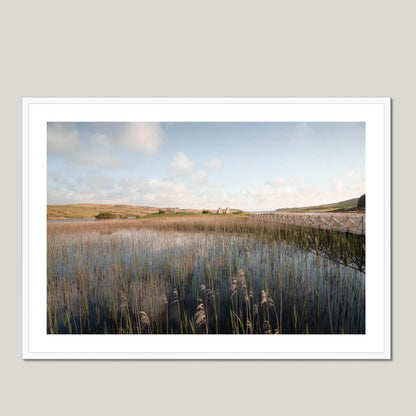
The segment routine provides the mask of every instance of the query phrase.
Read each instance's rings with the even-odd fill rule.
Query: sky
[[[124,123],[108,122],[48,123],[47,143],[48,147],[48,204],[100,203],[183,208],[214,209],[227,207],[249,211],[263,211],[336,202],[357,197],[365,192],[365,122],[218,122]]]

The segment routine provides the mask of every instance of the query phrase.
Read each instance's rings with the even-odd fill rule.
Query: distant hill
[[[47,219],[72,219],[95,218],[95,216],[103,212],[109,212],[118,217],[142,217],[153,214],[158,214],[160,209],[167,210],[167,208],[152,207],[146,206],[123,205],[101,204],[68,204],[64,205],[47,205]],[[274,212],[291,212],[295,213],[318,212],[346,212],[357,211],[358,198],[352,199],[335,203],[315,206],[278,209]],[[178,209],[178,213],[190,213],[201,214],[204,209]],[[232,214],[236,214],[242,211],[236,209],[230,209]],[[218,211],[210,209],[208,211],[214,214]]]
[[[342,201],[335,203],[314,206],[304,207],[289,208],[277,209],[276,212],[292,212],[296,213],[296,212],[300,213],[313,212],[345,212],[358,211],[357,207],[358,199],[360,198],[353,198],[353,199]]]
[[[64,205],[47,205],[47,219],[72,219],[95,218],[95,216],[103,212],[108,212],[113,214],[117,217],[142,217],[153,214],[158,214],[160,210],[169,213],[172,211],[182,214],[201,214],[204,209],[190,209],[168,208],[164,208],[144,206],[124,205],[98,204],[68,204]],[[236,209],[231,209],[231,213],[237,213],[242,211]],[[216,214],[216,210],[209,210],[211,212]]]
[[[47,205],[47,219],[69,219],[92,218],[102,212],[110,212],[117,216],[123,217],[136,216],[144,216],[159,212],[159,208],[144,206],[121,205],[101,204],[70,204],[66,205]]]

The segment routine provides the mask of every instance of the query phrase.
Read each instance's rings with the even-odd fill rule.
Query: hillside
[[[167,215],[173,215],[174,213],[183,214],[201,214],[204,209],[190,209],[168,208],[164,208],[144,206],[124,205],[100,204],[69,204],[65,205],[47,205],[47,219],[82,219],[93,218],[100,213],[105,212],[110,212],[118,217],[142,217],[153,214],[158,214],[161,209]],[[235,209],[230,209],[231,213],[233,214],[241,212],[241,210]],[[212,214],[216,213],[216,210],[209,210]]]
[[[313,206],[303,207],[289,208],[277,209],[276,212],[292,212],[296,213],[296,212],[300,213],[313,212],[342,212],[357,211],[357,203],[359,198],[353,198],[353,199],[342,201],[335,203]]]
[[[97,204],[69,204],[65,205],[47,205],[47,219],[74,219],[93,218],[101,212],[110,212],[119,217],[141,217],[159,213],[160,208],[156,207],[127,205]],[[290,212],[295,213],[318,212],[346,212],[357,211],[357,206],[358,198],[352,199],[335,203],[313,206],[277,209],[275,212]],[[202,209],[179,209],[178,212],[183,214],[188,213],[202,213]],[[239,209],[230,209],[231,213],[234,214],[241,212]],[[216,210],[207,210],[213,214],[216,213]],[[168,210],[166,207],[161,209]]]
[[[118,216],[124,217],[135,216],[143,216],[159,212],[159,208],[144,206],[121,205],[99,204],[70,204],[66,205],[47,205],[47,219],[70,219],[93,218],[101,212],[110,212]]]
[[[118,217],[142,217],[154,214],[158,214],[160,210],[164,211],[165,215],[184,214],[201,214],[204,209],[190,209],[168,208],[164,208],[144,206],[124,205],[100,204],[69,204],[65,205],[47,205],[47,219],[80,219],[95,218],[95,216],[103,212],[110,212]],[[242,212],[240,209],[230,209],[232,214],[237,214]],[[208,210],[210,213],[215,214],[217,210]]]

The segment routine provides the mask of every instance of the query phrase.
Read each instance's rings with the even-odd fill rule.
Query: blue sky
[[[334,202],[357,197],[365,192],[365,123],[355,122],[307,123],[277,122],[211,123],[199,122],[147,123],[84,123],[48,123],[48,204],[85,203],[106,203],[188,208],[215,208],[228,206],[245,210],[273,210],[278,208],[311,205]]]

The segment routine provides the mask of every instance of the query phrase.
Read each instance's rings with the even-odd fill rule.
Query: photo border
[[[149,98],[22,98],[22,313],[22,359],[391,359],[391,281],[390,277],[391,253],[391,200],[390,177],[391,167],[390,98]],[[46,125],[48,121],[273,121],[361,121],[366,122],[366,213],[367,217],[366,328],[366,335],[284,335],[277,337],[260,335],[47,335],[46,330],[46,174],[47,167],[46,146]],[[372,308],[367,311],[367,302]]]

